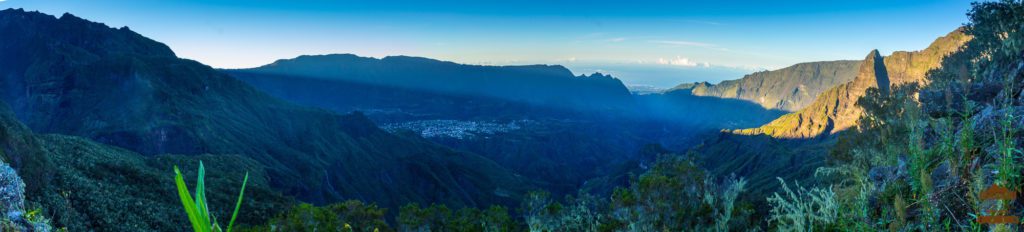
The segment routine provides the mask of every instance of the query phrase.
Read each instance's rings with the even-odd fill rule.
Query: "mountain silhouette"
[[[350,54],[332,54],[330,55],[305,55],[290,59],[279,60],[264,66],[236,71],[260,74],[272,74],[320,78],[435,92],[439,93],[481,96],[555,107],[582,110],[632,110],[635,106],[629,91],[619,80],[608,75],[598,74],[574,76],[566,67],[555,65],[490,66],[460,64],[418,57],[400,56],[391,56],[380,59],[355,56]]]

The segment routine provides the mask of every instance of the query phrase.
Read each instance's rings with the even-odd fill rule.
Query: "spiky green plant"
[[[248,173],[246,173],[234,210],[226,230],[222,230],[216,221],[216,218],[210,213],[207,200],[205,194],[205,184],[204,179],[205,171],[202,162],[200,162],[197,181],[194,198],[189,192],[180,170],[177,166],[174,167],[175,175],[175,180],[179,196],[193,228],[195,232],[219,232],[223,231],[230,232],[232,228],[240,208],[248,178]]]

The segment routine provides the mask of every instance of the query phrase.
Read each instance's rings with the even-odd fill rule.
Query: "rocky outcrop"
[[[50,231],[51,227],[48,223],[47,219],[39,217],[29,218],[25,208],[25,184],[15,170],[5,163],[0,162],[0,230],[7,231],[32,231],[41,232]]]
[[[911,52],[895,52],[887,57],[882,57],[877,50],[872,50],[861,64],[856,77],[852,81],[835,87],[824,92],[810,105],[796,112],[784,116],[758,128],[735,130],[731,132],[741,134],[764,134],[779,138],[812,138],[825,135],[831,135],[855,126],[858,118],[863,114],[863,110],[856,105],[857,100],[864,95],[869,88],[878,88],[883,92],[894,86],[906,85],[912,83],[927,84],[926,73],[931,70],[940,67],[942,59],[947,55],[959,49],[969,38],[959,29],[935,40],[926,50]]]

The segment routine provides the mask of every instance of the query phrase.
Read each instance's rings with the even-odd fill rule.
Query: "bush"
[[[839,208],[835,193],[829,188],[824,189],[818,188],[806,189],[797,183],[797,192],[791,190],[783,179],[777,178],[781,183],[784,193],[784,197],[776,193],[767,199],[768,202],[772,208],[768,219],[769,223],[775,223],[779,231],[811,231],[815,228],[822,228],[830,225],[837,220]]]

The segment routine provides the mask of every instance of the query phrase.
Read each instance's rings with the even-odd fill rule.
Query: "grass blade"
[[[205,183],[204,179],[205,175],[205,169],[201,160],[198,173],[197,182],[195,193],[195,206],[197,210],[199,218],[200,225],[203,226],[203,231],[210,231],[212,230],[210,217],[209,212],[207,205],[207,201],[205,197]]]
[[[188,191],[187,187],[183,179],[183,177],[178,167],[176,166],[174,167],[175,175],[175,180],[179,196],[185,209],[187,215],[190,221],[195,232],[205,232],[201,229],[203,228],[199,220],[199,214],[192,198]]]
[[[244,178],[242,186],[237,199],[236,206],[233,212],[227,228],[227,232],[231,231],[239,210],[242,202],[248,178],[248,174],[247,172]]]

